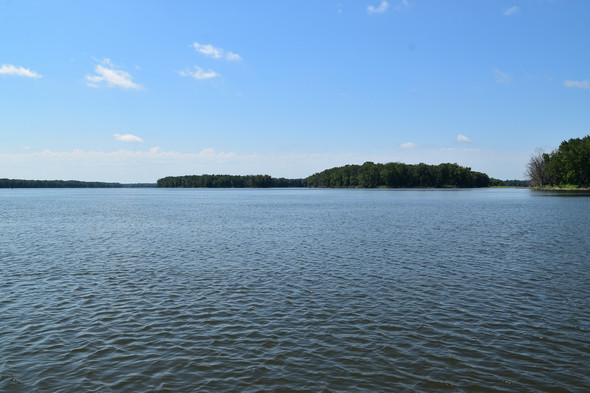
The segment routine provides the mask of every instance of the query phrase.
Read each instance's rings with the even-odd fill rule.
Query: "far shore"
[[[542,191],[590,191],[590,187],[578,187],[580,188],[568,187],[527,187],[533,190]]]

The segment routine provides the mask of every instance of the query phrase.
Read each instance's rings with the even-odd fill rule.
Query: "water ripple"
[[[397,391],[405,392],[472,391],[509,392],[518,391],[590,391],[590,324],[589,303],[590,207],[588,198],[533,198],[525,190],[479,191],[245,190],[26,190],[13,194],[0,192],[2,230],[0,240],[0,392],[255,391]]]

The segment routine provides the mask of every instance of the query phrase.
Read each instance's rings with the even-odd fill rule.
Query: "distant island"
[[[449,163],[435,165],[419,164],[415,165],[399,163],[376,164],[372,162],[366,162],[361,165],[348,165],[331,168],[302,179],[296,179],[274,178],[268,175],[248,175],[244,176],[230,175],[193,175],[165,177],[157,181],[157,187],[174,188],[259,188],[282,187],[335,188],[467,188],[497,186],[502,186],[506,185],[504,181],[491,178],[486,174],[474,171],[469,168]]]
[[[262,188],[285,187],[307,187],[307,183],[305,179],[297,179],[275,178],[268,175],[226,175],[204,174],[200,175],[172,176],[163,178],[157,181],[157,187],[166,188]]]
[[[124,188],[155,187],[155,184],[145,183],[124,184],[113,182],[89,182],[73,180],[32,180],[14,179],[0,178],[0,188]]]
[[[394,162],[384,164],[369,162],[359,165],[349,165],[328,169],[310,176],[306,179],[308,187],[342,187],[365,188],[461,188],[488,187],[494,183],[487,174],[474,171],[467,167],[463,167],[457,164],[445,163],[437,165],[429,165],[422,163],[415,165]]]

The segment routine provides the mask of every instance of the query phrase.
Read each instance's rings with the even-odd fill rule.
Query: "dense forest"
[[[449,163],[445,163],[437,165],[429,165],[422,163],[415,165],[396,163],[376,164],[372,162],[366,162],[361,165],[348,165],[329,169],[306,178],[308,187],[348,187],[371,188],[381,187],[390,188],[404,188],[431,187],[435,188],[452,187],[470,188],[475,187],[487,187],[493,185],[502,185],[502,180],[490,179],[486,174],[473,171],[469,168]]]
[[[491,179],[492,183],[498,182],[496,183],[498,184],[490,184],[494,186],[517,187],[529,187],[529,181],[527,180],[519,180],[515,179],[511,180],[503,180]]]
[[[211,175],[206,174],[202,175],[172,176],[157,180],[157,187],[178,188],[257,188],[284,187],[306,187],[306,183],[304,179],[296,179],[274,178],[268,175],[247,175],[243,176],[237,175]]]
[[[488,175],[454,164],[447,163],[438,165],[428,165],[424,164],[412,165],[397,163],[377,164],[370,162],[366,162],[362,165],[349,165],[328,169],[310,176],[304,179],[294,179],[276,178],[266,175],[233,176],[229,175],[193,175],[161,178],[157,183],[157,187],[181,187],[232,188],[301,187],[313,187],[372,188],[382,187],[386,188],[445,187],[486,187],[494,185],[504,185],[503,181],[489,178]]]
[[[0,179],[0,188],[119,188],[124,186],[119,183],[89,182],[70,180],[65,181],[61,180],[33,180],[11,179],[2,178],[4,179]]]
[[[550,153],[545,153],[538,151],[532,156],[527,166],[527,175],[529,178],[531,186],[542,187],[590,187],[590,134],[582,138],[572,138],[567,141],[563,141],[557,149]]]

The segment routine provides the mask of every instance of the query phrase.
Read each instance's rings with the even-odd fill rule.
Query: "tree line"
[[[548,186],[553,187],[590,187],[590,134],[582,138],[573,138],[562,142],[558,148],[550,153],[544,153],[539,150],[532,155],[527,167],[526,172],[531,186],[540,187]]]
[[[283,187],[306,187],[306,183],[304,179],[297,179],[275,178],[268,175],[225,175],[205,174],[203,175],[171,176],[162,178],[157,181],[157,187],[176,188],[260,188]]]
[[[492,179],[486,174],[474,171],[467,167],[462,167],[455,163],[444,163],[437,165],[429,165],[422,163],[416,165],[393,162],[384,164],[369,162],[359,165],[347,165],[328,169],[310,176],[306,179],[308,187],[344,187],[375,188],[379,187],[392,188],[432,188],[455,187],[465,188],[478,187],[486,187],[499,184],[492,184]]]
[[[2,178],[0,181],[0,188],[119,188],[124,186],[119,183],[97,182],[88,182],[72,180],[33,180],[11,179]]]
[[[372,162],[366,162],[361,165],[348,165],[328,169],[310,176],[304,179],[296,179],[274,178],[268,175],[250,175],[244,176],[222,175],[194,175],[165,177],[157,181],[157,187],[210,188],[256,188],[283,187],[372,188],[382,187],[387,188],[405,188],[428,187],[438,188],[447,187],[486,187],[494,185],[504,185],[503,181],[489,178],[486,174],[473,171],[469,168],[449,163],[434,165],[421,164],[413,165],[398,163],[376,164]]]

